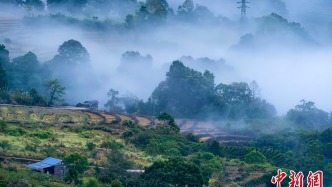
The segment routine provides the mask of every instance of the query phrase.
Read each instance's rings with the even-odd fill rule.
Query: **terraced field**
[[[0,105],[0,120],[2,119],[12,123],[37,123],[55,125],[59,126],[64,125],[89,123],[93,125],[104,124],[109,124],[107,125],[122,123],[127,120],[131,120],[136,124],[140,126],[145,127],[156,124],[158,122],[154,117],[144,116],[138,116],[114,113],[108,113],[100,111],[93,111],[82,108],[73,107],[61,108],[33,107],[9,105]],[[229,134],[227,131],[217,127],[212,122],[183,119],[176,119],[177,124],[181,127],[181,133],[192,133],[198,136],[201,141],[206,141],[212,139],[214,139],[222,143],[233,143],[233,144],[250,142],[253,138],[252,137],[239,134]]]

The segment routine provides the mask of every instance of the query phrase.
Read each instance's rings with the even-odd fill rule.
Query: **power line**
[[[241,19],[244,19],[246,16],[247,8],[251,8],[246,5],[249,3],[251,3],[245,0],[240,0],[242,1],[237,2],[237,4],[242,4],[238,7],[236,7],[241,9]]]

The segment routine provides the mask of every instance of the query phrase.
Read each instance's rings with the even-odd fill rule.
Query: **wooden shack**
[[[62,160],[50,157],[36,163],[27,165],[27,167],[35,171],[41,172],[43,173],[55,175],[59,176],[63,176],[65,173],[65,168],[64,163]]]

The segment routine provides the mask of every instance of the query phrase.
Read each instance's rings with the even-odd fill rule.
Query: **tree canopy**
[[[47,94],[46,99],[47,97],[47,103],[49,106],[54,104],[54,102],[62,102],[64,100],[63,97],[65,93],[65,87],[61,86],[58,80],[56,79],[52,80],[51,80],[45,83],[44,84],[45,89],[47,90]]]
[[[183,159],[177,158],[172,158],[167,161],[163,162],[162,161],[158,161],[154,163],[150,167],[146,168],[145,172],[142,176],[144,185],[157,186],[161,186],[165,187],[171,185],[185,187],[183,186],[194,187],[198,187],[203,186],[204,182],[203,176],[201,172],[200,168],[193,164],[185,162]]]
[[[311,101],[301,100],[301,104],[295,106],[295,108],[288,111],[286,117],[286,118],[295,123],[304,127],[309,128],[320,129],[326,127],[329,123],[329,114],[326,112],[317,108],[316,109],[315,103]]]

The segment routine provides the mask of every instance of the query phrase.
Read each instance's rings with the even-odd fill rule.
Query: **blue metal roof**
[[[35,170],[41,170],[45,168],[51,167],[58,164],[62,162],[63,161],[55,158],[49,157],[39,162],[32,164],[27,165],[28,168]]]

